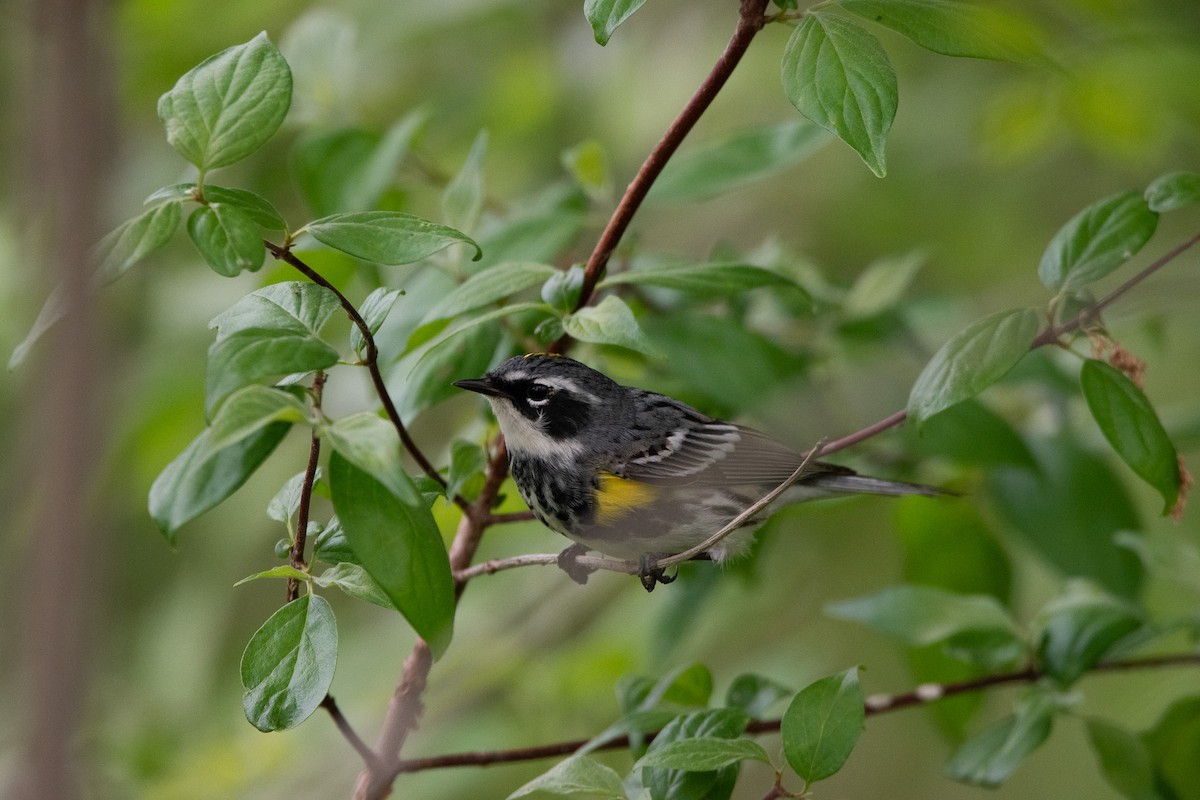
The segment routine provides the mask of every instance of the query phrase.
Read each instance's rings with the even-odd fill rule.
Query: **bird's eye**
[[[550,396],[552,392],[551,387],[540,383],[533,383],[529,385],[526,394],[528,401],[539,403],[546,401]]]

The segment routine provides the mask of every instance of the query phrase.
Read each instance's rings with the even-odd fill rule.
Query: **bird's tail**
[[[816,476],[806,483],[811,486],[839,493],[865,493],[898,496],[914,494],[934,497],[939,496],[952,496],[953,492],[926,485],[880,479],[852,473],[830,473]]]

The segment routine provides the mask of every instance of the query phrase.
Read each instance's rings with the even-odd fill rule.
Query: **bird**
[[[949,493],[935,487],[863,476],[845,467],[806,458],[763,432],[708,415],[670,396],[621,384],[576,359],[552,353],[532,353],[508,359],[479,378],[454,381],[454,386],[486,397],[505,439],[511,475],[523,500],[541,523],[576,542],[561,553],[557,562],[576,582],[585,583],[588,573],[574,559],[588,551],[639,563],[639,577],[648,591],[675,578],[656,566],[657,560],[698,546],[805,465],[801,475],[777,502],[788,503],[852,493],[937,496]],[[707,550],[706,558],[722,563],[747,553],[762,517],[757,515]]]

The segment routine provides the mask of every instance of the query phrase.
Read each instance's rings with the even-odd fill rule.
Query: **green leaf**
[[[523,785],[507,797],[511,800],[539,792],[562,796],[582,795],[610,800],[627,800],[621,778],[614,770],[587,757],[574,755],[557,764],[553,768]]]
[[[784,123],[740,132],[672,158],[650,190],[646,200],[668,203],[682,203],[702,201],[751,184],[780,173],[805,159],[830,139],[822,128],[804,120],[794,119]]]
[[[911,447],[918,454],[947,457],[964,464],[977,464],[983,466],[1003,465],[1032,468],[1036,462],[1028,446],[1005,419],[975,400],[966,400],[936,414],[927,420],[919,429],[909,428]]]
[[[542,283],[560,271],[551,266],[528,262],[506,262],[473,275],[447,295],[426,313],[424,323],[457,317],[511,296],[516,293]],[[410,339],[410,348],[416,346]]]
[[[1158,215],[1150,209],[1145,198],[1137,191],[1128,191],[1093,203],[1067,222],[1052,238],[1039,264],[1039,277],[1045,286],[1055,292],[1080,288],[1096,281],[1114,271],[1140,250],[1156,231]]]
[[[946,764],[946,774],[953,779],[973,785],[991,788],[998,786],[1012,774],[1024,759],[1043,743],[1051,731],[1056,704],[1053,697],[1042,691],[1035,689],[1025,695],[1016,705],[1014,713],[994,723],[960,746]]]
[[[480,326],[508,316],[536,311],[542,312],[548,315],[551,310],[543,303],[516,303],[505,306],[466,320],[445,329],[432,339],[413,367],[414,370],[436,354],[440,354],[447,345],[454,342],[464,334]]]
[[[333,503],[350,545],[361,564],[418,634],[428,642],[436,659],[448,648],[452,634],[455,600],[454,585],[447,553],[436,523],[421,497],[414,504],[401,498],[370,473],[351,462],[336,446],[329,467]]]
[[[1020,309],[995,313],[973,323],[945,343],[926,366],[913,385],[907,407],[909,419],[918,424],[942,410],[975,396],[1004,376],[1028,351],[1037,333],[1039,321],[1037,312],[1031,309]]]
[[[358,559],[347,539],[339,519],[334,515],[320,531],[315,538],[314,547],[314,557],[324,563],[336,566],[340,563],[348,563],[359,564]]]
[[[1039,613],[1036,621],[1038,658],[1046,673],[1063,686],[1069,686],[1090,669],[1120,640],[1142,626],[1143,618],[1139,611],[1127,602],[1106,593],[1085,581],[1070,581],[1064,592],[1045,606]]]
[[[1162,495],[1164,502],[1163,514],[1169,513],[1178,498],[1181,482],[1177,453],[1155,410],[1141,390],[1119,370],[1099,360],[1089,358],[1083,365],[1080,376],[1084,397],[1093,417],[1111,446],[1134,472]]]
[[[875,37],[853,22],[839,16],[811,10],[802,17],[787,44],[782,61],[782,81],[785,94],[801,114],[840,138],[856,150],[874,174],[882,178],[886,172],[884,146],[897,109],[897,80],[885,52]]]
[[[584,0],[584,14],[594,33],[595,41],[602,46],[606,46],[614,30],[624,22],[644,4],[645,0]]]
[[[175,531],[184,524],[217,505],[228,497],[247,480],[267,458],[291,427],[289,423],[275,422],[229,447],[214,451],[209,445],[209,430],[205,430],[156,478],[149,492],[149,512],[163,534],[173,544]]]
[[[340,562],[311,579],[318,585],[325,588],[335,587],[352,597],[385,608],[395,610],[395,606],[383,590],[364,568],[354,563]]]
[[[588,139],[562,153],[562,163],[576,181],[593,200],[602,200],[608,198],[611,192],[611,178],[606,154],[601,144],[593,139]],[[655,185],[662,181],[660,176]]]
[[[627,712],[622,717],[599,734],[593,737],[575,752],[580,755],[595,751],[608,743],[628,736],[632,742],[640,742],[645,734],[659,731],[679,715],[677,711],[662,709],[649,709],[645,710]]]
[[[168,141],[185,158],[204,172],[235,163],[254,152],[272,137],[282,122],[290,105],[292,89],[291,72],[286,62],[263,32],[247,43],[229,48],[207,59],[181,77],[174,87],[158,100],[158,114],[166,129]]]
[[[210,448],[223,449],[242,440],[270,424],[281,421],[292,423],[308,421],[308,409],[293,393],[282,390],[255,385],[243,388],[231,395],[214,418],[210,428]]]
[[[256,632],[248,643],[241,660],[241,678],[244,689],[243,704],[247,720],[261,731],[267,732],[288,729],[304,721],[322,702],[332,681],[336,663],[338,638],[335,618],[329,604],[319,596],[307,595],[285,605],[273,614]]]
[[[635,770],[647,767],[662,767],[687,771],[711,771],[745,760],[755,760],[770,764],[770,757],[758,743],[748,739],[735,739],[712,737],[705,737],[673,741],[648,753],[633,765]]]
[[[697,663],[677,668],[669,672],[657,681],[641,703],[641,707],[648,708],[664,703],[687,707],[704,707],[709,703],[713,689],[713,680],[710,670],[703,664]]]
[[[466,231],[473,230],[478,223],[484,202],[484,190],[482,168],[488,142],[487,131],[481,131],[477,136],[460,171],[449,183],[443,192],[441,200],[443,217],[450,226],[456,229]]]
[[[400,500],[408,505],[421,506],[420,494],[403,468],[403,449],[397,431],[389,422],[370,412],[360,412],[337,420],[324,429],[323,434],[337,453],[386,487]]]
[[[581,297],[586,274],[584,268],[580,265],[576,264],[565,270],[556,271],[544,284],[540,292],[542,300],[553,308],[564,313],[569,313],[575,310]]]
[[[487,458],[482,447],[475,443],[460,440],[452,443],[450,465],[448,479],[447,496],[453,497],[461,492],[465,484],[474,477],[481,475],[487,463]]]
[[[204,201],[236,208],[259,226],[269,230],[283,231],[288,228],[282,217],[270,202],[257,193],[239,188],[230,188],[207,184],[202,189]],[[145,204],[174,200],[195,199],[196,183],[182,183],[161,188],[145,199]]]
[[[319,337],[319,330],[340,305],[335,296],[325,288],[305,282],[287,282],[268,286],[242,298],[233,306],[212,320],[209,326],[218,328],[217,338],[209,348],[206,381],[206,406],[211,415],[226,397],[245,385],[272,378],[330,367],[338,362],[338,351]]]
[[[1200,174],[1189,172],[1171,172],[1158,177],[1147,187],[1144,196],[1150,210],[1157,213],[1163,213],[1194,205],[1200,204]]]
[[[385,287],[380,287],[373,290],[363,301],[359,306],[358,310],[372,335],[376,334],[386,319],[397,299],[404,293],[400,290],[390,290]],[[366,342],[358,325],[351,325],[350,338],[351,347],[361,355],[366,347]]]
[[[1142,735],[1160,781],[1158,785],[1171,800],[1198,800],[1200,796],[1200,760],[1195,756],[1200,750],[1200,696],[1193,695],[1174,701],[1149,731]]]
[[[448,340],[436,343],[425,352],[409,354],[399,361],[388,377],[388,384],[394,395],[399,397],[398,408],[402,418],[412,418],[444,400],[461,393],[452,381],[465,377],[482,375],[493,363],[498,341],[506,341],[499,325],[493,322],[471,327]]]
[[[128,269],[154,251],[166,245],[177,230],[181,215],[180,205],[176,202],[169,202],[148,210],[121,225],[103,238],[97,246],[96,252],[100,259],[94,279],[95,285],[107,285],[122,276]],[[259,250],[263,249],[260,241]]]
[[[479,246],[468,236],[452,228],[430,222],[409,214],[387,211],[367,211],[336,214],[309,223],[305,229],[317,240],[332,248],[364,260],[385,265],[398,265],[414,263],[434,254],[453,244],[466,243],[476,250],[475,260],[483,256]]]
[[[586,307],[562,319],[564,332],[580,341],[599,344],[612,344],[639,351],[653,357],[658,357],[658,351],[642,331],[628,306],[620,298],[609,294],[598,305]]]
[[[312,580],[312,576],[308,573],[297,569],[289,565],[282,565],[260,572],[251,575],[238,581],[233,585],[236,587],[257,580],[275,578],[284,578],[295,579],[308,582]]]
[[[1113,541],[1117,531],[1141,530],[1137,512],[1122,484],[1105,461],[1082,449],[1066,435],[1044,438],[1033,443],[1038,462],[1038,469],[995,468],[987,475],[987,493],[1001,515],[1035,552],[1039,553],[1064,574],[1091,578],[1119,596],[1135,597],[1142,580],[1143,569],[1136,556]]]
[[[648,285],[706,295],[724,295],[767,286],[781,286],[804,293],[803,289],[787,277],[767,269],[750,265],[731,263],[705,263],[677,265],[635,270],[613,274],[600,283],[600,288],[622,284]]]
[[[295,517],[298,511],[306,470],[298,473],[288,480],[268,503],[267,512],[269,518],[285,524],[291,529]],[[314,474],[314,482],[321,479],[321,471],[319,466]]]
[[[725,701],[727,706],[744,710],[751,718],[761,718],[779,701],[792,695],[794,691],[779,683],[760,675],[750,673],[737,676],[727,690]]]
[[[1123,796],[1129,800],[1165,800],[1157,789],[1154,770],[1147,747],[1140,737],[1119,727],[1095,718],[1088,718],[1086,722],[1089,740],[1107,782]]]
[[[735,739],[743,734],[749,718],[740,711],[733,709],[706,709],[692,712],[674,719],[660,731],[648,748],[647,757],[670,747],[673,743],[708,738]],[[649,789],[654,800],[673,798],[721,796],[716,789],[728,781],[728,776],[736,776],[737,765],[733,764],[715,771],[696,771],[647,766],[641,770],[643,786]]]
[[[782,734],[784,754],[788,763],[808,785],[835,774],[846,762],[865,726],[864,697],[858,679],[858,667],[820,679],[801,690],[791,702],[782,719]]]
[[[961,642],[964,636],[982,637],[988,648],[1008,652],[1020,642],[1015,623],[1008,611],[991,595],[962,595],[928,586],[903,585],[889,588],[868,596],[829,604],[825,608],[826,613],[837,618],[857,621],[898,638],[913,646],[923,646],[940,642]]]
[[[194,210],[188,219],[187,228],[189,236],[211,268],[220,275],[227,277],[235,277],[243,271],[257,271],[262,265],[265,255],[265,249],[256,224],[251,218],[236,207],[217,203],[212,203]]]
[[[848,291],[842,305],[843,314],[850,320],[866,319],[892,309],[900,300],[925,260],[919,252],[898,258],[890,258],[876,261],[863,270]]]
[[[1018,63],[1044,63],[1049,61],[1040,51],[1027,23],[1023,20],[990,8],[946,0],[837,0],[837,4],[848,12],[891,29],[905,36],[920,46],[943,55],[1008,61]]]

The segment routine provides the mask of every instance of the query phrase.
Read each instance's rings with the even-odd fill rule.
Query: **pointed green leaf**
[[[614,770],[587,757],[575,755],[559,763],[547,772],[528,782],[509,795],[507,800],[513,800],[539,792],[561,796],[572,796],[581,795],[609,800],[627,800],[621,778]]]
[[[694,711],[674,719],[657,734],[646,752],[649,757],[678,743],[710,738],[733,740],[741,736],[750,719],[740,710],[724,708]],[[641,769],[642,782],[654,798],[727,797],[722,791],[731,778],[736,778],[738,767],[736,762],[725,767],[707,771],[650,766]]]
[[[272,520],[287,524],[290,530],[292,522],[297,514],[306,472],[302,471],[291,478],[284,484],[268,504],[267,513]],[[319,466],[314,474],[314,481],[321,479],[321,470]]]
[[[1084,396],[1090,411],[1108,442],[1134,472],[1162,495],[1164,502],[1163,514],[1169,512],[1178,498],[1181,482],[1177,453],[1155,410],[1143,392],[1122,372],[1099,360],[1087,359],[1082,368],[1080,378]]]
[[[909,419],[918,424],[940,411],[978,394],[1004,376],[1028,351],[1037,333],[1039,321],[1037,313],[1031,309],[1020,309],[995,313],[972,324],[945,343],[926,366],[913,385],[908,402]]]
[[[995,634],[1017,639],[1016,625],[1009,612],[993,597],[985,595],[962,595],[929,586],[903,585],[889,588],[868,596],[829,604],[825,608],[826,613],[837,618],[857,621],[899,638],[911,645],[922,646],[944,641],[961,634],[972,632]]]
[[[846,18],[818,11],[809,11],[803,16],[788,42],[783,56],[782,77],[784,93],[801,114],[840,138],[856,150],[871,170],[881,178],[886,172],[884,146],[897,109],[897,83],[895,74],[881,45],[870,33]]]
[[[203,197],[206,202],[222,204],[226,206],[235,207],[263,229],[285,231],[287,227],[282,217],[270,202],[257,193],[244,189],[223,187],[210,184],[203,186]],[[147,205],[174,200],[195,199],[197,187],[196,183],[183,183],[161,188],[143,201]]]
[[[427,360],[440,352],[448,345],[453,343],[466,333],[488,323],[505,317],[534,311],[538,311],[548,315],[550,311],[549,307],[541,303],[514,303],[468,319],[443,330],[433,338],[416,344],[409,342],[409,352],[428,342],[428,346],[418,359],[413,367],[414,371]]]
[[[743,131],[672,158],[650,190],[647,200],[669,203],[681,203],[702,201],[745,186],[780,173],[803,160],[830,140],[826,132],[816,124],[800,119],[794,119],[781,124]]]
[[[370,412],[360,412],[337,420],[325,428],[323,434],[335,451],[359,469],[364,471],[386,487],[401,501],[412,506],[422,505],[419,494],[403,467],[403,449],[396,429],[387,421]]]
[[[187,228],[189,236],[212,269],[222,276],[235,277],[243,271],[257,271],[262,265],[265,255],[265,249],[256,224],[250,217],[236,207],[217,203],[212,203],[194,210],[188,219]]]
[[[1128,191],[1094,203],[1067,222],[1052,238],[1039,264],[1039,277],[1045,286],[1055,292],[1083,287],[1104,277],[1119,267],[1140,250],[1155,232],[1159,215],[1150,209],[1145,198],[1137,191]]]
[[[712,737],[704,737],[673,741],[649,753],[634,764],[635,770],[647,767],[661,767],[686,771],[711,771],[745,760],[755,760],[770,764],[770,758],[760,744],[748,739],[735,739]]]
[[[450,465],[447,482],[448,486],[446,492],[448,497],[453,497],[461,492],[463,488],[472,478],[481,477],[487,463],[487,457],[482,447],[475,443],[460,440],[452,443]],[[476,487],[476,492],[468,493],[473,496],[478,490]]]
[[[1158,177],[1147,188],[1144,195],[1151,212],[1163,213],[1194,205],[1200,204],[1200,174],[1189,172],[1171,172]]]
[[[283,730],[302,723],[322,702],[332,681],[337,657],[337,628],[332,610],[322,597],[307,595],[283,606],[253,635],[243,654],[241,662],[241,678],[244,689],[243,704],[247,719],[258,729],[265,732]]]
[[[725,295],[767,286],[779,286],[805,293],[794,281],[776,272],[752,265],[732,263],[703,263],[674,265],[627,271],[613,274],[600,283],[601,287],[623,284],[648,285],[706,295]]]
[[[452,228],[430,222],[409,214],[387,211],[368,211],[336,214],[309,223],[305,229],[317,240],[332,248],[364,260],[386,265],[401,265],[419,261],[454,244],[468,244],[476,250],[475,261],[483,255],[479,246],[468,236]]]
[[[607,295],[598,305],[586,307],[562,319],[563,330],[570,336],[580,341],[599,344],[612,344],[639,351],[653,357],[659,357],[658,351],[642,331],[629,307],[619,298],[614,295]]]
[[[802,689],[794,698],[784,715],[781,726],[784,753],[788,763],[806,783],[811,784],[835,774],[846,762],[865,726],[864,696],[858,680],[858,667],[819,680]]]
[[[900,300],[925,260],[923,255],[915,253],[901,257],[882,259],[867,266],[858,277],[847,293],[842,305],[843,312],[848,319],[866,319],[892,309]]]
[[[272,423],[282,421],[291,423],[304,422],[308,417],[308,409],[295,395],[287,391],[256,385],[246,387],[231,395],[215,417],[211,425],[209,446],[218,450],[233,445]]]
[[[961,745],[951,757],[946,766],[946,774],[953,779],[973,785],[994,788],[1010,777],[1024,759],[1041,745],[1050,734],[1056,705],[1052,697],[1041,691],[1033,690],[1018,701],[1014,713],[998,721]]]
[[[1086,720],[1089,740],[1107,782],[1128,800],[1165,800],[1157,788],[1154,770],[1147,747],[1140,737],[1122,728],[1095,718],[1090,718]]]
[[[1142,614],[1128,602],[1108,594],[1085,581],[1075,580],[1069,582],[1063,594],[1053,600],[1039,612],[1036,623],[1038,629],[1037,648],[1039,661],[1047,674],[1061,685],[1069,686],[1090,669],[1120,640],[1143,625]]]
[[[149,511],[156,524],[169,541],[173,542],[175,531],[184,524],[222,502],[244,483],[271,453],[291,427],[289,423],[275,422],[226,448],[214,451],[209,445],[209,430],[205,430],[155,479],[149,494]]]
[[[312,577],[309,573],[299,570],[289,565],[281,565],[276,567],[250,575],[238,581],[233,585],[236,587],[257,580],[275,578],[283,578],[294,579],[304,581],[311,581]]]
[[[388,609],[395,610],[395,606],[384,591],[365,569],[356,564],[348,562],[340,562],[311,579],[322,588],[335,587],[352,597]]]
[[[424,322],[453,318],[507,298],[523,290],[542,283],[560,271],[551,266],[529,262],[506,262],[473,275],[447,295],[425,314]]]
[[[749,673],[737,676],[727,689],[725,701],[727,706],[741,709],[753,718],[762,718],[775,703],[794,694],[790,688],[763,676]]]
[[[422,497],[417,505],[405,502],[382,483],[335,450],[330,460],[329,474],[333,503],[350,545],[363,567],[419,635],[427,641],[436,658],[448,647],[452,635],[455,600],[454,584],[446,549],[435,522]]]
[[[644,4],[645,0],[584,0],[584,13],[586,18],[593,30],[595,41],[600,45],[605,47],[614,31]]]
[[[386,319],[397,299],[404,293],[400,290],[390,290],[385,287],[379,287],[372,291],[359,306],[359,312],[372,335],[376,334]],[[352,325],[350,335],[351,347],[357,352],[362,354],[366,347],[366,342],[358,325]]]
[[[1200,696],[1192,695],[1175,700],[1149,730],[1142,735],[1159,779],[1157,784],[1171,800],[1196,800],[1200,795],[1200,760],[1195,756],[1200,750]]]
[[[892,29],[930,51],[950,56],[1000,60],[1021,63],[1048,63],[1047,57],[1041,53],[1029,24],[1024,20],[992,8],[947,0],[837,0],[837,4],[850,13]]]
[[[292,85],[291,72],[286,62],[263,32],[247,43],[229,48],[207,59],[180,78],[173,88],[158,100],[158,114],[166,128],[168,141],[185,158],[204,172],[235,163],[252,153],[272,137],[284,119],[291,101]]]
[[[481,131],[477,136],[460,171],[448,184],[442,194],[442,212],[446,223],[457,230],[469,231],[474,229],[478,223],[484,202],[484,193],[482,167],[488,141],[487,131]]]
[[[94,281],[95,285],[107,285],[122,276],[128,269],[151,253],[167,244],[177,229],[182,214],[178,202],[168,202],[151,209],[124,223],[102,239],[95,249],[100,258]]]
[[[218,329],[217,340],[247,330],[277,329],[317,335],[331,316],[342,307],[336,296],[326,288],[304,281],[289,281],[269,285],[241,298],[234,305],[211,320],[208,327]]]

